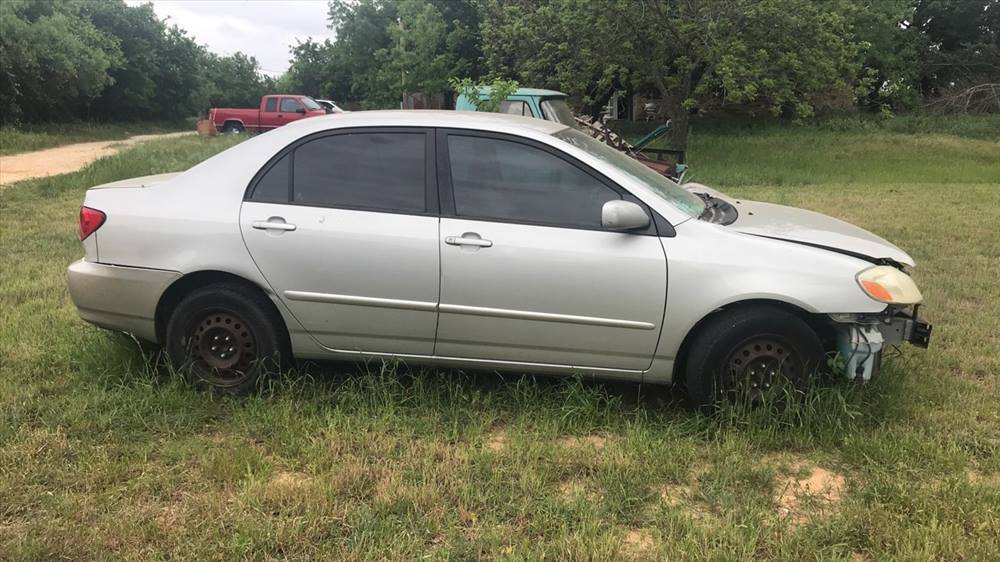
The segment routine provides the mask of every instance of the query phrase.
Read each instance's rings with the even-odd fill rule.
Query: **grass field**
[[[3,219],[0,247],[0,559],[297,559],[702,560],[988,560],[1000,552],[1000,236],[1000,143],[942,135],[914,136],[883,131],[771,130],[730,135],[717,131],[694,137],[691,154],[695,178],[743,197],[793,204],[829,213],[877,232],[911,252],[935,333],[930,350],[907,349],[889,358],[880,378],[864,388],[841,383],[816,388],[801,402],[783,412],[729,410],[711,419],[691,412],[668,390],[635,385],[403,369],[390,365],[308,365],[248,399],[224,399],[191,390],[177,376],[156,368],[152,351],[125,336],[101,331],[78,321],[65,287],[64,267],[82,253],[75,235],[77,210],[86,186],[119,178],[185,168],[236,141],[228,138],[157,141],[97,162],[79,173],[18,184],[0,192]]]
[[[124,139],[134,135],[164,133],[186,130],[194,130],[194,123],[188,119],[171,122],[107,123],[74,123],[31,125],[16,127],[0,127],[0,155],[6,155],[37,150],[81,142],[99,141]]]

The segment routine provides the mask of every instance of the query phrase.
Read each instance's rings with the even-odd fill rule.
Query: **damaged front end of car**
[[[899,264],[879,264],[857,273],[857,283],[868,296],[877,301],[886,303],[886,308],[881,313],[842,313],[829,315],[836,333],[836,350],[842,362],[839,366],[847,378],[862,383],[869,381],[880,368],[883,352],[887,346],[897,346],[906,343],[923,348],[928,347],[932,329],[932,325],[920,318],[920,309],[923,297],[911,278]]]

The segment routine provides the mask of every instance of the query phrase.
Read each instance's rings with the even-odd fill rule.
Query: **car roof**
[[[294,129],[298,135],[330,129],[352,127],[427,127],[464,128],[484,130],[506,131],[512,128],[527,129],[543,134],[552,134],[568,127],[564,124],[545,120],[506,114],[482,112],[471,112],[448,110],[372,110],[313,117],[292,122],[281,128]]]

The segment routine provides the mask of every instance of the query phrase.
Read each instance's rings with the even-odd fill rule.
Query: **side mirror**
[[[604,203],[602,209],[602,226],[610,230],[617,230],[621,231],[645,228],[649,225],[650,221],[649,217],[642,207],[635,203],[629,201],[619,200],[614,200]]]
[[[305,114],[306,112],[306,110],[305,109],[300,107],[301,108],[296,109],[296,113],[301,114]]]

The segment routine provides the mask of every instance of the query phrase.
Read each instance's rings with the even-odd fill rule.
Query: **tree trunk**
[[[672,104],[669,109],[672,126],[671,129],[671,149],[687,151],[687,146],[690,122],[690,116],[687,110],[679,104]]]
[[[690,85],[688,80],[683,89],[684,91],[671,93],[662,80],[656,80],[656,86],[660,93],[662,101],[666,107],[666,112],[671,122],[670,149],[687,151],[687,145],[690,121],[689,111],[682,104]]]

